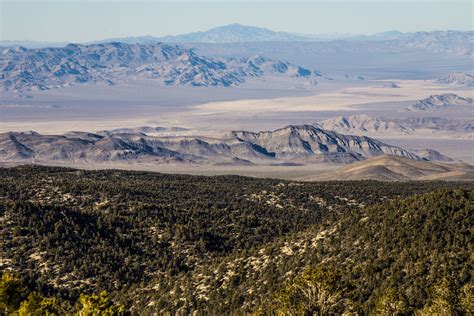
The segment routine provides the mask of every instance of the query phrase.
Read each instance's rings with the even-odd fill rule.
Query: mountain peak
[[[224,25],[222,26],[216,27],[213,29],[220,28],[250,28],[253,26],[246,26],[239,23],[232,23],[230,24]]]
[[[220,26],[204,31],[172,36],[167,36],[156,39],[158,40],[168,42],[178,42],[176,43],[187,42],[214,43],[256,42],[284,42],[307,41],[311,40],[310,38],[303,36],[285,32],[277,32],[262,27],[242,25],[238,23],[228,24],[229,25]]]

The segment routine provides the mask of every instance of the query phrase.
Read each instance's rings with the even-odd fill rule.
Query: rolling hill
[[[321,175],[316,178],[312,177],[307,177],[303,180],[361,180],[370,179],[382,181],[398,181],[421,180],[443,180],[447,181],[452,180],[474,181],[474,166],[461,163],[447,163],[427,161],[416,161],[401,157],[385,156],[368,159],[364,161],[356,162],[326,174]]]

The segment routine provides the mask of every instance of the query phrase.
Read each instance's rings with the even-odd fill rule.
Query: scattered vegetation
[[[17,312],[44,315],[71,313],[86,315],[102,312],[110,315],[142,312],[187,314],[196,311],[214,314],[233,313],[280,314],[389,314],[432,313],[462,314],[473,310],[472,259],[473,185],[466,183],[425,182],[383,183],[370,181],[305,183],[231,176],[207,177],[110,170],[88,171],[61,168],[24,166],[0,169],[1,261],[0,309],[6,314]]]

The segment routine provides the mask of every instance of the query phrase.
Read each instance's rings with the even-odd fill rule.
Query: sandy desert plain
[[[0,110],[0,132],[32,130],[42,134],[63,134],[71,131],[94,132],[126,127],[131,128],[143,126],[182,127],[186,130],[163,132],[159,136],[208,137],[219,137],[231,130],[261,131],[278,129],[291,124],[314,124],[333,117],[356,115],[360,114],[393,119],[412,117],[440,117],[454,119],[468,119],[473,117],[473,107],[464,107],[415,112],[405,111],[407,107],[430,96],[452,93],[468,98],[474,98],[474,92],[471,88],[438,84],[431,80],[411,80],[401,79],[379,80],[326,80],[315,86],[289,86],[279,78],[273,80],[248,82],[238,87],[227,88],[219,87],[161,87],[152,80],[128,80],[112,86],[100,85],[75,86],[43,91],[30,92],[26,95],[5,94]],[[249,176],[276,177],[294,179],[317,179],[319,175],[336,170],[340,165],[328,163],[297,165],[222,165],[170,163],[163,164],[119,162],[94,164],[54,162],[55,165],[66,165],[84,168],[116,168],[150,170],[164,172],[212,175],[221,174],[237,174]],[[406,134],[388,131],[382,134],[373,131],[357,132],[403,148],[417,150],[428,148],[436,150],[458,162],[474,164],[474,140],[471,133],[429,130]]]

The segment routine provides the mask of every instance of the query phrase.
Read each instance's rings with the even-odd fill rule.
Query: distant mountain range
[[[253,78],[265,76],[285,76],[291,78],[302,78],[313,85],[317,82],[313,79],[320,76],[320,72],[310,70],[285,62],[273,60],[258,56],[251,58],[209,58],[196,54],[192,49],[188,49],[178,46],[161,43],[155,44],[130,44],[114,42],[104,44],[82,45],[70,44],[62,48],[27,49],[20,47],[3,49],[0,64],[2,71],[0,78],[0,89],[10,91],[41,90],[72,85],[91,83],[113,84],[125,78],[147,78],[154,79],[165,85],[220,86],[234,86],[243,83],[249,78]]]
[[[72,44],[59,48],[28,49],[23,47],[3,48],[0,60],[0,90],[20,92],[30,90],[42,90],[80,84],[113,84],[127,78],[139,79],[144,78],[153,79],[164,85],[219,86],[234,86],[244,83],[249,79],[270,76],[282,76],[298,80],[303,79],[305,84],[316,85],[318,78],[330,79],[318,70],[311,70],[292,63],[255,55],[251,57],[210,57],[206,54],[198,54],[195,49],[164,43],[132,44],[114,42],[101,44],[81,45]],[[434,81],[438,83],[470,87],[474,85],[474,78],[466,73],[453,73]],[[442,100],[424,100],[433,104],[450,100],[449,96]],[[346,43],[339,47],[339,51],[343,51],[351,44]],[[350,79],[363,80],[362,76],[345,76]]]
[[[46,89],[80,83],[97,83],[112,84],[120,77],[150,78],[161,79],[163,83],[171,85],[230,86],[241,84],[250,76],[268,75],[258,64],[256,70],[246,61],[240,62],[239,58],[252,59],[256,56],[265,56],[271,65],[281,60],[287,65],[276,66],[278,72],[289,67],[289,73],[309,73],[305,70],[324,68],[333,75],[355,74],[370,78],[389,78],[394,71],[409,78],[431,79],[442,74],[441,70],[449,64],[450,69],[463,71],[472,64],[471,60],[474,56],[474,31],[444,31],[409,33],[393,31],[367,36],[343,36],[339,39],[319,39],[313,36],[270,31],[266,29],[232,24],[207,31],[181,35],[160,37],[149,36],[108,39],[93,43],[78,44],[0,41],[2,54],[0,58],[0,90]],[[471,75],[458,73],[441,79],[436,83],[459,85],[470,87],[474,85]],[[146,60],[147,56],[159,55],[162,48],[172,54],[162,59],[158,68],[155,60]],[[400,70],[399,58],[407,58],[406,65]],[[110,64],[109,59],[123,63]],[[423,65],[419,60],[427,60]],[[29,50],[23,47],[36,47]],[[177,42],[179,46],[168,42]]]
[[[106,130],[98,132],[98,134],[103,135],[111,136],[117,134],[140,134],[152,136],[157,135],[163,135],[163,133],[170,133],[183,132],[188,131],[188,129],[179,127],[174,127],[168,128],[162,127],[140,126],[141,127],[129,128],[121,128],[110,130]],[[65,135],[76,135],[72,132]]]
[[[54,163],[66,164],[137,163],[154,163],[235,164],[260,164],[269,165],[292,164],[333,163],[348,163],[382,155],[400,156],[415,160],[426,160],[416,154],[402,148],[390,145],[369,137],[346,135],[326,130],[310,125],[293,125],[272,131],[259,132],[233,131],[221,138],[215,138],[199,136],[152,136],[145,133],[125,130],[106,131],[98,133],[74,132],[61,135],[43,135],[33,132],[24,133],[12,132],[0,134],[0,161],[15,162]],[[140,128],[140,131],[147,131],[151,128]]]
[[[129,37],[105,39],[94,43],[117,41],[129,43],[151,43],[158,42],[181,43],[228,43],[251,42],[297,42],[320,41],[343,40],[350,40],[354,41],[363,40],[386,40],[407,37],[415,33],[405,33],[397,31],[391,31],[378,33],[371,35],[343,34],[323,34],[319,35],[309,34],[300,34],[285,32],[277,32],[265,28],[252,26],[247,26],[236,23],[210,29],[210,30],[179,35],[171,35],[159,37],[147,36]]]
[[[470,133],[474,132],[474,119],[461,120],[438,117],[419,117],[397,118],[376,117],[363,114],[358,115],[342,116],[327,119],[314,125],[324,129],[329,129],[341,133],[361,135],[383,136],[396,135],[401,135],[420,134],[427,131],[432,133],[443,132],[451,132]]]
[[[151,37],[144,37],[119,39],[119,40],[132,41],[148,41],[152,40],[164,42],[179,43],[191,43],[195,42],[204,43],[220,43],[243,42],[271,42],[269,41],[285,42],[310,41],[312,38],[285,32],[277,32],[264,28],[252,26],[246,26],[238,24],[231,24],[219,27],[218,27],[202,32],[196,32],[187,34],[172,36],[167,36],[155,38]]]
[[[358,35],[328,38],[321,40],[324,42],[332,41],[336,43],[324,43],[324,46],[341,45],[337,42],[346,42],[349,47],[356,45],[361,45],[371,47],[380,50],[391,50],[398,51],[402,49],[411,49],[428,51],[436,53],[444,53],[452,55],[460,55],[473,56],[474,31],[440,31],[426,32],[404,33],[397,31],[390,31],[368,35]],[[107,42],[116,41],[130,43],[154,43],[158,42],[181,43],[246,43],[269,42],[318,42],[322,39],[316,35],[305,36],[283,32],[277,32],[263,28],[249,26],[245,26],[238,24],[232,24],[225,26],[219,27],[203,32],[198,32],[175,36],[153,37],[149,36],[107,39],[99,42]]]
[[[171,35],[159,37],[149,36],[144,36],[113,38],[83,44],[92,44],[118,42],[133,44],[154,44],[159,42],[178,43],[244,43],[279,42],[326,42],[331,41],[336,43],[322,43],[329,48],[341,46],[340,42],[347,42],[346,47],[356,51],[362,48],[353,47],[354,42],[370,49],[397,51],[411,49],[456,55],[473,56],[474,31],[441,31],[406,33],[395,31],[391,31],[367,35],[338,34],[328,35],[304,35],[285,32],[276,32],[265,28],[235,24],[231,24],[204,31],[178,35]],[[63,47],[67,43],[57,42],[52,43],[29,41],[0,41],[0,45],[5,47],[22,46],[32,48],[55,47]]]

